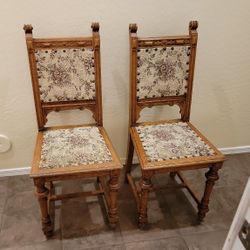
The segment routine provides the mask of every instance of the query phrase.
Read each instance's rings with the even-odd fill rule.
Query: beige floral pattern
[[[177,96],[184,95],[186,92],[187,81],[188,77],[189,63],[190,47],[186,46],[175,46],[173,47],[155,48],[151,48],[139,49],[137,53],[138,58],[137,73],[137,98],[139,99],[156,97],[171,96]]]
[[[81,127],[65,129],[49,130],[44,132],[43,137],[43,141],[41,153],[41,158],[39,166],[41,168],[58,168],[62,167],[83,165],[101,163],[108,162],[112,161],[112,156],[98,128],[93,126],[87,127]]]
[[[209,147],[187,123],[181,122],[175,123],[166,123],[155,125],[147,125],[135,127],[138,133],[147,157],[148,161],[160,161],[174,159],[187,158],[199,156],[208,156],[216,154],[213,149]]]
[[[83,100],[91,100],[95,98],[95,78],[94,57],[94,53],[92,49],[80,48],[70,49],[40,49],[35,51],[35,55],[37,68],[40,93],[41,100],[44,102],[64,101]]]

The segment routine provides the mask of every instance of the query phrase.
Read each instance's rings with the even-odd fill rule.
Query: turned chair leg
[[[110,176],[109,185],[109,197],[110,195],[109,210],[108,214],[109,216],[109,224],[111,228],[115,228],[117,223],[119,219],[118,216],[118,212],[117,197],[119,185],[118,183],[119,179],[119,171],[113,171]]]
[[[150,189],[152,188],[151,177],[151,175],[143,175],[142,179],[140,183],[141,190],[140,197],[139,214],[138,225],[139,223],[139,228],[143,229],[147,224],[148,222],[147,210],[149,193],[150,193]]]
[[[134,152],[134,146],[130,135],[129,134],[129,139],[127,153],[127,158],[125,168],[125,182],[128,183],[127,177],[127,173],[128,175],[131,171],[133,158]]]
[[[42,179],[37,178],[39,179],[34,179],[34,184],[36,187],[36,193],[40,207],[41,213],[42,229],[46,237],[48,237],[52,236],[53,232],[53,226],[49,215],[48,208],[48,197],[49,191],[45,186],[45,181]]]
[[[209,205],[208,207],[209,201],[209,200],[213,187],[215,183],[219,178],[218,174],[218,170],[221,168],[222,164],[217,164],[212,167],[211,166],[209,170],[205,175],[207,179],[204,194],[200,204],[198,206],[198,217],[199,221],[203,221],[204,217],[205,219],[206,214],[209,210]]]

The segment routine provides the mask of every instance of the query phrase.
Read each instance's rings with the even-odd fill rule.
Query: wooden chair
[[[51,201],[77,197],[83,197],[95,195],[104,195],[108,211],[109,225],[114,227],[118,221],[117,204],[118,179],[122,165],[103,126],[102,109],[100,54],[100,47],[99,24],[94,22],[91,27],[93,32],[92,36],[88,37],[70,38],[53,38],[47,39],[33,38],[31,25],[24,25],[30,67],[36,111],[38,127],[38,132],[33,163],[30,176],[33,178],[40,207],[42,216],[42,227],[43,231],[46,236],[51,236],[53,232],[53,228],[48,207]],[[46,127],[47,118],[48,112],[55,111],[67,110],[70,109],[88,109],[92,111],[95,123],[82,125],[70,126]],[[49,183],[53,184],[53,181],[62,180],[76,179],[85,177],[97,177],[99,188],[90,192],[74,193],[58,195],[53,195],[49,188],[44,184]],[[109,177],[108,185],[106,185],[106,178]]]
[[[139,216],[139,226],[142,227],[147,224],[147,207],[149,192],[158,188],[153,186],[151,179],[155,174],[168,173],[173,177],[177,175],[183,184],[177,185],[178,188],[186,188],[197,203],[198,205],[198,217],[201,221],[208,211],[208,206],[210,194],[215,181],[218,180],[218,171],[222,166],[225,157],[189,122],[192,93],[192,89],[195,61],[196,50],[198,34],[197,33],[198,21],[191,21],[189,24],[189,35],[147,38],[137,38],[137,24],[130,24],[129,28],[130,42],[130,104],[128,149],[126,167],[126,179],[131,186],[136,200]],[[157,105],[179,105],[180,111],[181,119],[152,122],[138,122],[141,110],[146,107],[151,107]],[[207,179],[203,198],[200,201],[197,196],[190,188],[180,171],[185,170],[194,170],[202,168],[210,168],[206,175]],[[142,176],[139,185],[135,181],[131,174],[131,170],[134,148],[138,157]],[[161,189],[164,187],[157,187]]]

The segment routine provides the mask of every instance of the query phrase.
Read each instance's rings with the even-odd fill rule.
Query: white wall
[[[135,22],[139,25],[138,35],[145,36],[182,34],[187,32],[187,28],[189,20],[198,20],[200,25],[198,29],[199,35],[191,121],[219,147],[228,147],[250,145],[250,111],[249,104],[250,82],[250,34],[249,30],[250,16],[250,1],[244,0],[233,1],[224,0],[218,1],[212,0],[208,1],[180,0],[173,1],[167,0],[139,0],[135,1],[129,0],[124,1],[120,0],[74,0],[70,1],[62,0],[39,1],[35,0],[9,0],[0,2],[0,29],[1,33],[0,44],[0,134],[8,135],[12,142],[12,149],[8,152],[0,155],[0,168],[5,168],[29,166],[32,158],[36,132],[36,123],[29,69],[23,29],[23,24],[30,23],[34,26],[34,36],[40,37],[89,35],[91,21],[100,21],[102,68],[104,120],[105,126],[115,146],[121,157],[125,157],[127,136],[129,72],[128,49],[128,23]],[[80,111],[66,113],[63,119],[61,114],[56,114],[56,121],[64,120],[68,122],[80,119]],[[157,108],[163,118],[163,111],[168,109]],[[146,110],[147,114],[155,110]]]

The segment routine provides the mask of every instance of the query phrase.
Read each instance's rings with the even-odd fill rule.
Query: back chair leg
[[[149,173],[145,174],[143,173],[142,179],[140,185],[141,190],[139,200],[140,198],[139,213],[139,217],[138,221],[139,225],[139,228],[143,229],[147,224],[148,222],[147,210],[149,193],[150,193],[150,189],[152,188],[151,176],[152,177]]]
[[[200,204],[198,206],[198,217],[199,221],[203,221],[204,217],[205,219],[206,214],[209,210],[208,203],[209,205],[209,200],[213,187],[215,183],[219,178],[218,174],[218,170],[221,168],[222,164],[220,163],[215,165],[211,167],[210,168],[209,170],[205,175],[207,179],[204,194]]]
[[[109,197],[110,195],[109,210],[108,214],[109,216],[109,223],[111,228],[115,228],[118,221],[118,211],[117,200],[117,196],[118,192],[119,184],[118,185],[120,171],[112,171],[110,176],[109,185]]]
[[[49,217],[48,206],[48,197],[49,191],[45,186],[45,181],[41,178],[37,178],[39,179],[34,179],[34,183],[36,187],[36,194],[38,198],[39,206],[40,204],[41,215],[42,225],[42,229],[46,237],[48,237],[52,236],[53,232],[53,227],[50,216]]]
[[[174,178],[177,174],[177,172],[170,172],[169,174],[171,178]]]
[[[126,171],[125,174],[125,182],[129,183],[128,182],[127,177],[127,174],[131,172],[132,163],[133,159],[134,151],[134,147],[130,134],[129,136],[128,148],[127,153],[127,158],[125,170]]]

